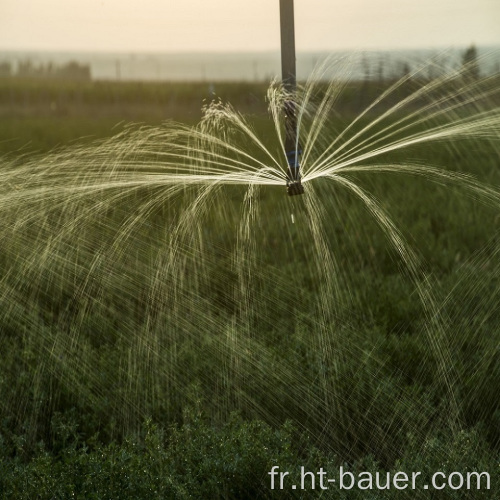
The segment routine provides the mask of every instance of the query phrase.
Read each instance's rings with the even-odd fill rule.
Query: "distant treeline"
[[[0,77],[8,77],[13,76],[33,78],[47,78],[86,81],[91,81],[91,73],[90,66],[73,61],[60,65],[56,65],[51,62],[44,64],[35,65],[31,60],[20,61],[15,72],[10,62],[0,62]]]
[[[242,82],[267,83],[279,77],[280,70],[279,53],[231,54],[109,54],[75,53],[69,54],[47,53],[20,53],[0,53],[0,78],[18,77],[50,80],[57,79],[80,81],[96,80],[170,82],[183,82],[187,81],[213,83],[226,82]],[[297,59],[297,80],[304,81],[312,76],[326,81],[337,80],[385,82],[401,78],[432,79],[458,72],[475,79],[500,74],[500,50],[479,49],[472,45],[463,50],[443,51],[437,54],[430,50],[327,53],[299,53]]]

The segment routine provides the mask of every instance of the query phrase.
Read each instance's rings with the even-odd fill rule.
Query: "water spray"
[[[284,108],[285,128],[285,151],[288,165],[287,176],[287,193],[291,196],[302,194],[304,193],[304,188],[301,182],[300,167],[300,158],[301,150],[298,138],[296,111],[296,107],[294,98],[296,90],[296,63],[295,46],[294,23],[294,5],[293,0],[280,0],[281,49],[282,75],[283,84],[289,98],[285,100]]]

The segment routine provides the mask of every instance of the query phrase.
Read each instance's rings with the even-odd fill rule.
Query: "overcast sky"
[[[0,0],[0,49],[28,50],[143,51],[254,51],[279,49],[279,0]],[[461,47],[474,43],[481,45],[500,44],[500,0],[295,0],[296,44],[298,50],[334,50],[347,48],[370,49]]]

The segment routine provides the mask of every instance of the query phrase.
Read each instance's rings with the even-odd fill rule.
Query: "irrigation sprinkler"
[[[287,192],[289,196],[304,194],[304,188],[301,182],[300,167],[299,163],[300,159],[301,150],[298,139],[296,109],[295,103],[296,81],[296,64],[295,45],[294,22],[294,5],[293,0],[280,0],[281,51],[282,75],[283,84],[287,94],[291,98],[285,100],[284,108],[285,128],[285,151],[288,165],[287,178]]]

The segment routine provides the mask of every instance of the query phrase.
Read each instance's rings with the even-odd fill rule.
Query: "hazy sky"
[[[0,0],[0,50],[11,49],[87,50],[120,51],[248,51],[275,50],[279,48],[279,0]],[[347,48],[402,48],[461,47],[473,43],[480,44],[500,44],[500,0],[295,0],[296,32],[297,50],[331,50]]]

